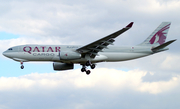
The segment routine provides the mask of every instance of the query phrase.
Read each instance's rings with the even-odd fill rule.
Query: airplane
[[[53,62],[53,68],[58,71],[74,69],[74,64],[78,64],[82,65],[81,71],[86,73],[88,76],[91,72],[92,71],[88,70],[88,65],[92,69],[96,68],[96,63],[103,62],[112,62],[125,61],[139,58],[151,55],[160,52],[168,50],[167,46],[175,41],[177,39],[166,42],[165,42],[169,28],[170,28],[171,22],[162,22],[150,35],[144,42],[135,46],[121,47],[115,46],[111,46],[115,40],[115,38],[131,28],[133,24],[133,22],[131,22],[125,27],[107,36],[93,42],[84,46],[80,45],[21,45],[12,47],[7,50],[3,52],[3,55],[7,57],[16,61],[20,62],[21,66],[21,69],[24,69],[23,62],[34,61],[49,61]]]

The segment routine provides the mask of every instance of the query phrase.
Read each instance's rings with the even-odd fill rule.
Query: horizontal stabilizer
[[[165,43],[154,48],[152,48],[152,51],[155,52],[164,51],[164,48],[175,41],[177,40],[175,39],[176,40],[172,40]]]

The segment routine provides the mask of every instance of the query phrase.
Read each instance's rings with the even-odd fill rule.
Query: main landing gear
[[[90,66],[92,70],[93,69],[97,66],[94,64],[93,64],[89,61],[86,62],[86,63],[82,65],[82,69],[81,70],[82,72],[86,72],[87,76],[88,75],[92,72],[89,70],[87,70],[87,67]]]
[[[21,67],[19,68],[24,69],[24,66],[22,61],[19,63],[21,63]]]

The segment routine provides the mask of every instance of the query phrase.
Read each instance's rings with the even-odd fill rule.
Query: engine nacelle
[[[54,62],[53,65],[54,70],[59,70],[57,71],[62,70],[67,70],[74,69],[74,64],[70,64],[57,62]]]
[[[80,59],[81,58],[81,54],[77,53],[78,52],[68,51],[61,51],[60,54],[60,60],[69,60]]]

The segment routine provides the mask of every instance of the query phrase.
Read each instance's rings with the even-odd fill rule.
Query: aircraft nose
[[[6,51],[2,53],[4,56],[8,57],[9,56],[7,52]]]
[[[5,56],[5,52],[1,53]]]
[[[6,52],[1,53],[5,56],[6,56]]]

